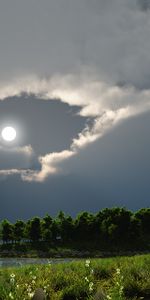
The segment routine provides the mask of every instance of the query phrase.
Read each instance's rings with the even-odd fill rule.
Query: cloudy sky
[[[149,135],[150,119],[150,9],[149,0],[41,0],[0,0],[0,133],[7,125],[16,129],[16,138],[11,142],[5,141],[0,134],[0,176],[1,206],[0,219],[7,218],[14,220],[21,218],[26,219],[36,215],[43,216],[46,212],[54,216],[60,209],[74,216],[81,210],[96,212],[104,207],[121,206],[134,210],[149,206],[150,190],[149,185],[150,163],[149,157],[150,149]]]

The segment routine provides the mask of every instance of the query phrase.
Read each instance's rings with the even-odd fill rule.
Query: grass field
[[[10,299],[21,300],[32,299],[34,292],[37,288],[43,288],[46,295],[46,299],[60,300],[89,299],[95,299],[99,300],[106,299],[118,300],[133,299],[150,299],[150,255],[140,255],[129,257],[121,257],[98,259],[86,259],[74,262],[59,264],[51,264],[50,262],[46,265],[35,265],[16,268],[0,268],[0,300],[6,300]]]

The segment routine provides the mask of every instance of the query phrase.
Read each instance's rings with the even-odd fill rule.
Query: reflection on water
[[[75,259],[68,258],[60,259],[56,258],[58,259],[35,258],[0,258],[0,267],[13,267],[11,266],[19,267],[24,265],[39,264],[46,264],[50,263],[52,264],[61,263],[77,260]]]

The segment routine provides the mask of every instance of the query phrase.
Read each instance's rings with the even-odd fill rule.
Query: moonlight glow
[[[10,142],[14,140],[16,137],[16,130],[12,127],[6,127],[2,130],[2,134],[1,132],[2,136],[2,138],[6,141]]]

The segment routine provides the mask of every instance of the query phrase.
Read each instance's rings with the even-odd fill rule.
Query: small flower
[[[119,290],[119,295],[121,296],[123,292],[124,287],[122,285]]]
[[[15,283],[15,279],[13,277],[10,279],[10,283],[13,284]]]
[[[11,278],[15,278],[15,274],[13,273],[11,274],[10,275]]]
[[[32,289],[30,288],[32,287],[28,286],[27,291],[29,293],[30,293]]]
[[[9,298],[11,299],[15,299],[14,298],[11,292],[9,294]]]
[[[32,277],[34,281],[37,277],[36,276],[32,276]]]
[[[86,264],[90,264],[90,260],[86,260]]]
[[[93,268],[92,270],[91,268],[91,274],[95,273],[94,272]]]
[[[120,269],[118,268],[117,267],[116,272],[119,276],[120,274]]]
[[[89,290],[92,291],[93,289],[93,282],[90,282],[89,285]]]
[[[85,265],[87,267],[89,267],[90,263],[90,260],[86,260]]]
[[[17,283],[16,288],[19,289],[19,285]]]
[[[32,284],[35,284],[35,280],[32,280]]]
[[[113,299],[112,298],[112,297],[108,295],[105,297],[109,300]]]
[[[30,293],[28,293],[29,298],[32,298],[34,295],[34,293],[32,292]]]
[[[86,275],[85,279],[88,283],[89,281],[89,280]]]

